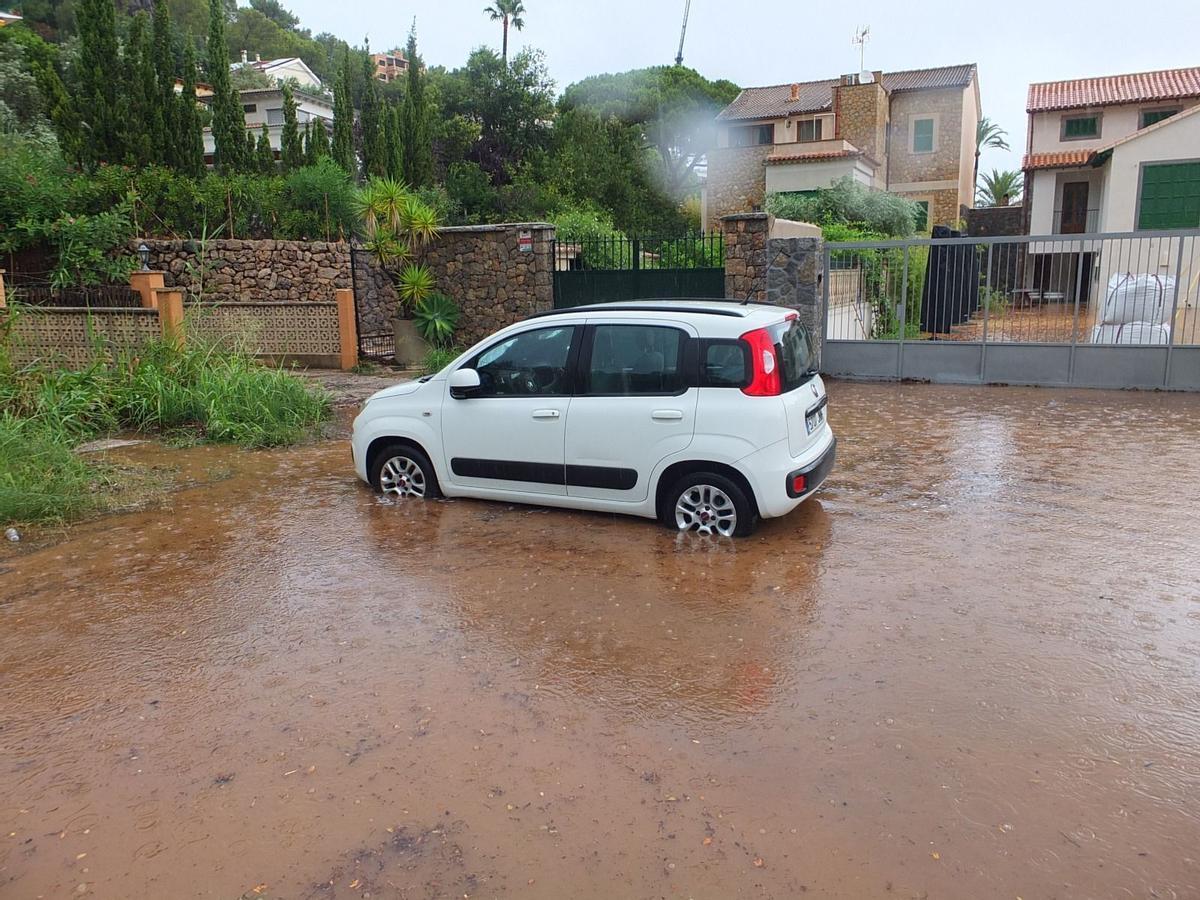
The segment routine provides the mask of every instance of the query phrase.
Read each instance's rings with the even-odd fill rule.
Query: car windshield
[[[786,392],[806,383],[816,373],[817,367],[816,351],[809,330],[794,317],[774,326],[769,329],[781,366],[782,389]]]

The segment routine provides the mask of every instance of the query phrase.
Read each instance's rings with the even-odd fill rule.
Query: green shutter
[[[934,126],[934,119],[916,119],[913,125],[913,152],[932,152],[933,148]]]
[[[1200,227],[1200,162],[1157,164],[1144,166],[1142,177],[1142,185],[1138,218],[1138,228],[1144,230],[1195,228]]]
[[[1098,135],[1098,119],[1095,115],[1086,117],[1075,117],[1066,119],[1064,126],[1064,138],[1081,138],[1094,137]]]
[[[929,230],[929,209],[930,205],[928,201],[916,201],[919,211],[915,224],[917,232],[925,232]]]
[[[1179,111],[1175,109],[1166,109],[1162,110],[1156,110],[1144,111],[1141,115],[1141,127],[1145,128],[1164,120],[1176,114]]]

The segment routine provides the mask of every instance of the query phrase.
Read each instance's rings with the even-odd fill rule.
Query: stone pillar
[[[141,294],[141,304],[143,308],[155,308],[156,301],[155,296],[156,291],[164,288],[164,279],[165,273],[161,271],[150,270],[146,271],[136,271],[130,275],[130,286]]]
[[[0,268],[0,309],[5,308],[6,306],[6,294],[4,280],[5,269]]]
[[[353,291],[349,289],[337,289],[335,293],[338,318],[339,346],[340,367],[343,371],[352,369],[358,365],[358,342],[355,315],[355,300]]]
[[[158,311],[159,318],[162,334],[165,339],[176,343],[182,347],[185,341],[183,315],[183,290],[173,289],[159,289],[155,291],[154,306]]]
[[[821,239],[813,237],[796,238],[772,238],[767,241],[766,303],[790,307],[797,311],[800,322],[809,328],[817,348],[819,358],[824,336],[822,327],[824,315],[823,302],[823,244]]]
[[[767,243],[771,218],[765,213],[744,213],[724,216],[720,219],[725,245],[725,294],[727,298],[761,302],[766,301]]]

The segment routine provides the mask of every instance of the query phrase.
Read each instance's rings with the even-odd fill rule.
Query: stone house
[[[864,72],[835,79],[745,89],[717,117],[717,146],[709,153],[703,217],[708,228],[722,215],[760,210],[768,193],[816,191],[847,175],[866,186],[907,196],[925,208],[928,225],[955,223],[972,201],[975,138],[980,109],[977,66],[967,64],[899,72]]]
[[[408,61],[403,51],[395,48],[385,53],[372,54],[372,58],[376,68],[374,77],[381,82],[389,83],[404,76],[408,68]]]

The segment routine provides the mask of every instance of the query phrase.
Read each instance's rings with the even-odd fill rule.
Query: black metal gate
[[[360,307],[363,296],[359,267],[366,265],[369,258],[361,249],[356,247],[352,240],[350,247],[352,287],[355,299],[355,319],[359,359],[382,363],[394,363],[395,348],[394,333],[390,328],[366,330]]]
[[[604,237],[554,241],[553,252],[555,270],[553,278],[555,308],[567,308],[585,304],[659,298],[721,298],[725,296],[724,275],[724,244],[722,234],[670,237]]]

